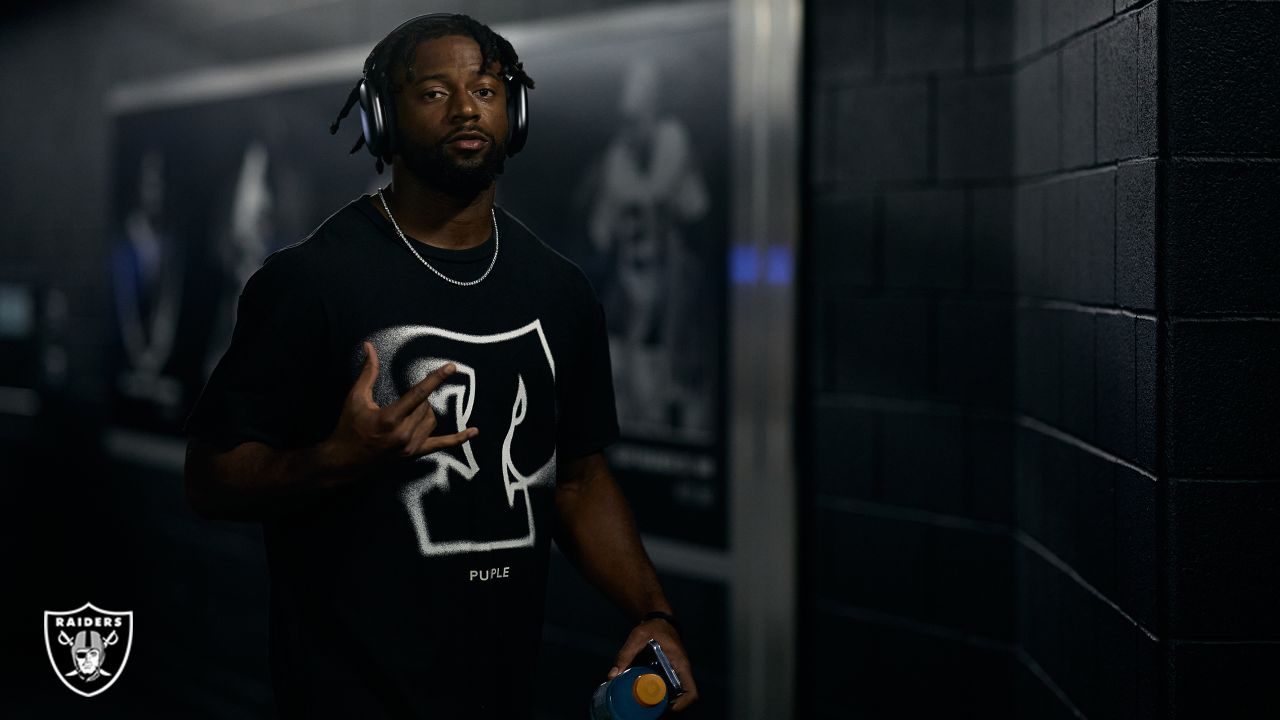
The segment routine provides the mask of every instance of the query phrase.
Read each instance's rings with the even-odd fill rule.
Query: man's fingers
[[[432,436],[428,438],[424,448],[420,452],[414,454],[428,454],[442,448],[459,445],[475,437],[478,433],[478,429],[473,427],[456,433],[440,436]]]
[[[682,686],[684,693],[673,705],[673,710],[680,710],[697,699],[696,685],[692,677],[688,661],[680,647],[674,643],[670,643],[667,652],[668,658]]]
[[[379,372],[379,362],[376,351],[371,343],[366,340],[363,344],[366,355],[361,371],[353,385],[352,392],[358,397],[367,399],[372,403],[372,388]]]
[[[683,653],[682,649],[673,648],[668,656],[681,683],[684,691],[672,704],[672,710],[678,712],[683,710],[698,699],[698,691],[687,660]]]
[[[402,453],[406,455],[422,454],[420,450],[437,427],[437,420],[430,402],[424,402],[417,407],[399,424],[409,432],[409,439],[402,448]]]
[[[660,632],[655,634],[666,648],[669,659],[684,689],[684,693],[672,701],[672,711],[682,711],[698,699],[698,693],[687,658],[676,636]],[[637,626],[631,633],[616,657],[613,665],[607,674],[607,679],[613,679],[631,665],[636,655],[646,646],[651,634]]]
[[[633,631],[617,655],[614,662],[613,666],[609,671],[607,677],[611,679],[619,674],[629,666],[638,652],[646,646],[649,637],[640,638],[641,633]]]
[[[673,712],[681,712],[698,699],[698,693],[696,688],[691,681],[685,686],[685,692],[676,699],[672,705]]]
[[[432,372],[402,395],[397,401],[388,407],[389,417],[392,421],[398,422],[407,416],[420,405],[427,400],[430,396],[456,368],[455,363],[447,363]]]

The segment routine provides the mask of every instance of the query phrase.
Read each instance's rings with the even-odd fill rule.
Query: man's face
[[[396,95],[397,161],[426,184],[452,194],[474,194],[488,187],[503,167],[508,129],[506,90],[498,62],[482,69],[480,47],[471,37],[446,36],[419,42],[409,73],[400,68],[392,69],[401,89]]]
[[[80,673],[86,676],[91,675],[96,671],[101,660],[101,651],[92,648],[76,649],[75,654],[76,663]]]

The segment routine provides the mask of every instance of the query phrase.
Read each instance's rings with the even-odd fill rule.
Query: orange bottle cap
[[[663,702],[666,698],[667,692],[665,683],[657,674],[647,673],[638,676],[633,685],[633,693],[637,702],[646,707],[653,707]]]

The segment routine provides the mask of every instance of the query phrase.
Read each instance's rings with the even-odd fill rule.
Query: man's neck
[[[472,197],[460,197],[446,193],[423,183],[409,173],[393,166],[392,183],[383,193],[401,231],[411,239],[444,249],[459,250],[477,246],[485,242],[492,233],[491,211],[496,189],[496,182]],[[375,203],[379,211],[385,213],[380,203]]]

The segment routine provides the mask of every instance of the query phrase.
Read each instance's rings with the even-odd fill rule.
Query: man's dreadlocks
[[[403,68],[405,81],[411,83],[413,74],[412,66],[417,46],[422,41],[456,35],[475,39],[481,51],[483,69],[497,61],[501,67],[501,74],[530,89],[534,88],[534,81],[524,70],[516,52],[510,42],[487,26],[464,14],[454,14],[446,16],[425,17],[395,30],[375,46],[366,60],[364,68],[365,78],[383,92],[398,93],[402,86],[397,84],[391,71],[397,64]],[[341,122],[359,100],[359,82],[352,89],[338,116],[330,127],[330,134],[336,134]],[[364,144],[363,134],[349,152],[355,154]],[[376,162],[377,172],[382,173],[383,161],[379,157]]]

